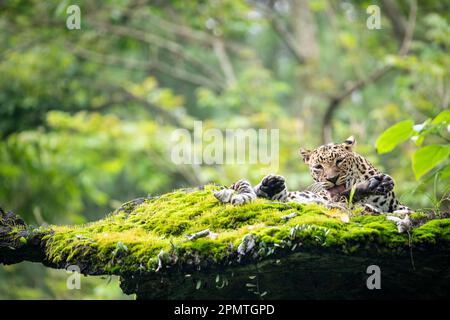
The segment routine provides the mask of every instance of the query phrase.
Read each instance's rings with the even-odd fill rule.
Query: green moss
[[[446,247],[450,241],[450,219],[442,219],[438,220],[434,220],[430,221],[423,225],[413,230],[414,240],[422,245],[426,245],[430,246],[437,245],[441,246]]]
[[[256,235],[256,245],[253,252],[255,259],[262,259],[274,253],[287,254],[296,250],[313,250],[326,248],[347,253],[362,252],[401,252],[409,249],[409,239],[407,234],[399,234],[394,223],[387,220],[385,216],[362,216],[356,211],[350,214],[350,222],[343,222],[345,213],[315,205],[304,205],[292,203],[277,203],[259,198],[252,203],[236,207],[219,203],[214,197],[212,191],[217,187],[210,185],[201,190],[191,191],[178,190],[109,216],[102,220],[84,225],[76,226],[51,226],[53,233],[45,237],[47,258],[54,263],[89,263],[91,270],[119,274],[127,272],[148,271],[156,271],[161,258],[162,266],[179,265],[225,264],[236,263],[238,255],[237,248],[246,234]],[[436,244],[441,247],[450,248],[450,219],[430,221],[412,231],[412,243],[417,249]],[[189,240],[186,235],[195,233],[209,228],[216,236]],[[281,217],[296,212],[296,216],[288,220]],[[165,253],[159,256],[161,249]]]

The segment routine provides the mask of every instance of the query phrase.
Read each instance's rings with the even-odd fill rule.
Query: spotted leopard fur
[[[345,208],[352,197],[352,204],[358,203],[364,206],[367,211],[375,213],[390,212],[409,213],[410,209],[399,202],[394,193],[394,180],[388,175],[380,172],[364,157],[353,151],[355,140],[352,136],[342,143],[323,145],[313,150],[300,149],[300,153],[305,163],[309,165],[311,175],[315,182],[312,190],[298,191],[288,191],[284,177],[272,174],[264,177],[260,183],[253,188],[247,180],[240,180],[230,187],[215,193],[216,198],[222,202],[238,205],[253,201],[257,196],[282,202],[317,203],[324,205],[330,208]]]

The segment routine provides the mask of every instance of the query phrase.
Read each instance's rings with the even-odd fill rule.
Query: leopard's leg
[[[394,213],[403,217],[408,214],[414,212],[410,208],[406,206],[401,204],[398,200],[394,192],[391,191],[383,195],[372,195],[367,197],[360,202],[364,205],[369,205],[377,209],[381,213]]]
[[[398,232],[401,233],[405,232],[405,231],[409,232],[411,230],[412,226],[412,221],[409,214],[407,214],[402,218],[401,218],[394,216],[387,216],[386,218],[389,220],[394,222],[397,226]]]
[[[400,233],[405,232],[409,232],[411,229],[413,225],[410,215],[410,214],[414,212],[408,207],[399,203],[400,202],[396,199],[395,198],[395,202],[392,207],[390,212],[392,212],[397,216],[387,216],[387,219],[395,222]]]
[[[287,201],[290,202],[302,203],[306,204],[310,203],[314,203],[323,205],[330,209],[334,208],[343,210],[346,209],[343,203],[333,201],[319,194],[309,191],[297,191],[293,192],[288,192],[287,197]]]
[[[238,205],[250,202],[256,198],[256,194],[251,185],[247,180],[241,179],[232,185],[230,188],[224,189],[214,193],[215,197],[220,201],[224,203],[230,203],[234,205]]]
[[[356,201],[364,201],[365,212],[368,212],[372,214],[380,214],[384,212],[395,213],[401,217],[389,215],[385,217],[389,220],[395,222],[400,233],[411,230],[412,222],[409,214],[413,212],[410,208],[399,203],[393,190],[394,184],[393,179],[389,176],[385,174],[380,174],[370,178],[362,183],[357,185],[355,189]]]
[[[330,208],[338,208],[343,209],[344,207],[341,203],[333,202],[326,198],[316,193],[309,191],[299,191],[289,192],[285,184],[285,178],[281,176],[272,174],[263,178],[261,182],[255,187],[255,191],[258,196],[266,198],[283,202],[311,203],[315,203],[324,205]]]
[[[348,188],[339,195],[343,196],[350,201],[350,197],[353,203],[359,203],[363,205],[365,213],[374,214],[378,214],[384,212],[393,212],[392,207],[396,205],[397,201],[393,192],[394,182],[390,176],[386,174],[381,173],[371,177],[366,180],[356,184],[352,188]]]
[[[364,181],[356,184],[353,188],[349,188],[340,194],[348,199],[349,199],[354,188],[352,201],[358,202],[368,197],[373,196],[382,196],[387,195],[393,191],[394,185],[394,180],[390,176],[386,174],[381,173],[371,177]],[[376,203],[372,204],[378,207]]]
[[[378,208],[368,203],[364,203],[363,205],[364,211],[363,209],[363,214],[372,215],[378,215],[382,213]]]
[[[229,203],[231,200],[232,195],[235,193],[235,190],[227,188],[224,188],[224,189],[214,192],[214,195],[220,202],[225,203]]]
[[[285,201],[288,193],[285,183],[285,178],[279,175],[270,174],[265,176],[259,184],[255,186],[255,191],[257,196],[274,200]]]
[[[408,215],[414,212],[412,209],[408,207],[397,202],[396,208],[395,206],[393,212],[393,213],[398,214],[404,216],[404,215]]]
[[[236,191],[236,194],[233,194],[231,198],[231,204],[236,205],[238,205],[250,202],[257,198],[256,194],[252,186],[247,180],[241,179],[232,185],[231,188],[232,189]]]

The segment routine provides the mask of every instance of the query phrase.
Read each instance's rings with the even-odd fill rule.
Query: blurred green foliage
[[[387,128],[401,121],[412,119],[411,125],[433,119],[449,106],[450,39],[449,8],[445,1],[417,1],[417,12],[409,53],[405,56],[398,54],[405,35],[396,28],[382,1],[277,0],[273,1],[216,0],[206,1],[144,1],[140,0],[80,1],[34,1],[11,0],[0,3],[0,205],[21,215],[30,224],[57,223],[82,223],[100,218],[127,200],[149,194],[159,194],[176,188],[213,182],[228,184],[244,176],[255,183],[272,168],[262,165],[175,165],[170,158],[170,135],[177,127],[192,130],[194,120],[202,120],[205,128],[231,129],[264,128],[280,129],[279,173],[285,175],[290,189],[302,188],[311,183],[307,168],[298,157],[299,146],[313,147],[323,143],[324,116],[334,98],[361,79],[366,79],[379,67],[387,66],[393,69],[384,76],[368,83],[341,101],[332,116],[332,138],[337,142],[355,134],[358,141],[357,151],[365,155],[378,167],[396,178],[396,188],[405,203],[415,208],[436,208],[434,199],[443,199],[448,179],[435,179],[435,172],[416,168],[416,182],[411,160],[418,152],[414,143],[403,143],[388,153],[378,156],[375,145],[378,136]],[[61,273],[21,263],[17,266],[0,267],[0,298],[123,298],[119,291],[97,279],[81,294],[68,292]],[[81,8],[81,30],[67,30],[66,25],[66,7],[75,3]],[[381,30],[369,30],[366,26],[366,7],[377,3],[381,8]],[[397,16],[408,22],[413,1],[396,1]],[[436,144],[439,137],[429,135],[420,150]],[[304,25],[298,15],[311,17],[311,23]],[[289,48],[289,39],[293,39],[297,47]],[[448,140],[448,131],[441,129],[441,134]],[[308,33],[311,37],[302,41],[302,33]]]
[[[409,139],[415,143],[417,149],[411,156],[412,169],[417,180],[427,175],[427,176],[417,188],[423,189],[430,185],[433,180],[433,192],[430,199],[435,211],[439,212],[444,203],[448,201],[450,190],[450,185],[449,181],[450,173],[450,163],[449,159],[450,151],[450,110],[444,110],[433,119],[429,118],[422,123],[414,125],[414,121],[410,120],[405,120],[398,123],[387,129],[381,134],[376,143],[378,152],[383,153],[390,152],[399,144]],[[433,143],[424,145],[424,143],[430,141]]]

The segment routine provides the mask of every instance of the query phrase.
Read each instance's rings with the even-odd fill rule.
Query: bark
[[[387,256],[354,256],[318,251],[296,253],[282,260],[276,258],[254,264],[214,270],[192,272],[188,277],[180,274],[167,274],[145,275],[138,277],[123,277],[121,287],[125,294],[136,294],[138,299],[295,299],[415,299],[448,298],[450,282],[442,280],[449,275],[448,262],[449,254],[444,255],[432,253],[425,255],[417,255],[416,259],[421,264],[413,271],[408,254],[400,257]],[[369,290],[367,286],[368,278],[372,275],[366,271],[370,265],[380,266],[381,290]]]
[[[407,28],[407,22],[397,4],[395,0],[381,0],[382,6],[382,12],[385,13],[393,27],[394,33],[398,41],[401,43],[405,36]]]
[[[44,235],[49,233],[38,233],[30,230],[22,219],[18,216],[11,212],[4,212],[0,207],[0,263],[7,264],[15,264],[23,261],[40,262],[45,263],[45,251],[41,245],[41,240]],[[15,228],[21,229],[16,233],[12,233]]]

